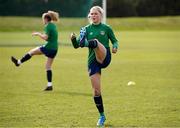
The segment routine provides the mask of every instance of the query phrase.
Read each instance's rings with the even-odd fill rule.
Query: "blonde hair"
[[[59,20],[59,16],[58,12],[52,11],[49,10],[48,12],[44,13],[43,13],[42,17],[43,21],[45,17],[50,17],[51,20],[57,22]]]
[[[92,23],[91,19],[90,18],[90,14],[92,10],[97,10],[101,15],[101,22],[102,22],[104,10],[99,6],[93,6],[90,10],[89,15],[88,13],[88,18],[91,23]]]

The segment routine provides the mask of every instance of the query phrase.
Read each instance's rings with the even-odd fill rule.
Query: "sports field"
[[[153,23],[154,19],[141,25],[139,30],[133,24],[140,21],[146,21],[147,19],[122,19],[116,19],[123,22],[125,20],[127,27],[124,27],[122,31],[115,28],[115,33],[120,43],[120,47],[118,53],[112,57],[112,61],[109,67],[102,71],[102,92],[107,119],[105,125],[107,127],[180,127],[180,38],[180,34],[179,17],[175,18],[176,22],[168,17],[168,21],[156,18],[158,22]],[[17,26],[14,22],[15,31],[12,28],[6,31],[5,27],[0,27],[0,127],[96,127],[96,123],[98,118],[98,113],[93,101],[91,85],[87,71],[87,49],[74,49],[70,44],[69,35],[71,32],[71,27],[64,26],[64,32],[61,28],[59,35],[60,45],[58,54],[53,65],[53,78],[54,90],[51,92],[43,92],[46,85],[46,79],[45,64],[46,58],[43,56],[35,56],[29,61],[17,68],[10,62],[10,56],[13,55],[19,58],[36,45],[43,44],[41,40],[37,38],[32,38],[31,33],[33,27],[28,29],[20,28],[19,31]],[[113,19],[109,19],[109,23],[115,27],[120,24]],[[128,81],[134,81],[137,85],[127,86]],[[72,29],[77,33],[80,25]],[[79,19],[83,25],[87,22]],[[63,19],[70,22],[73,19]],[[41,21],[34,18],[37,22]],[[7,18],[7,23],[10,21]],[[161,28],[158,27],[161,23]]]

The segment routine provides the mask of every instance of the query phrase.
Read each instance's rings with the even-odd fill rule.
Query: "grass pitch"
[[[112,29],[118,31],[121,30],[136,30],[134,31],[141,30],[180,30],[180,16],[169,16],[171,17],[165,16],[167,17],[153,17],[139,18],[135,17],[129,18],[109,18],[107,19],[107,23],[111,25],[114,28]],[[43,26],[41,17],[7,17],[9,16],[4,17],[0,16],[0,31],[3,32],[7,32],[12,31],[10,32],[18,31],[42,31]],[[69,31],[69,30],[73,31],[77,30],[79,31],[81,27],[86,25],[87,23],[88,25],[88,20],[85,18],[61,18],[60,16],[60,20],[57,24],[58,29],[61,31]]]
[[[32,47],[10,47],[13,43],[18,44],[35,43],[41,41],[37,39],[32,39],[29,32],[26,33],[14,32],[0,34],[0,59],[0,126],[3,127],[95,127],[97,122],[98,114],[92,98],[92,90],[86,67],[87,63],[87,49],[80,49],[76,50],[70,47],[60,45],[58,54],[53,65],[53,77],[54,91],[50,92],[43,92],[46,84],[46,79],[45,64],[46,58],[43,56],[35,56],[29,61],[17,68],[10,61],[10,56],[13,55],[19,58]],[[106,69],[102,71],[102,92],[107,120],[105,124],[108,127],[180,127],[180,85],[180,31],[123,31],[117,32],[116,30],[116,35],[120,43],[120,47],[118,53],[112,57],[111,65]],[[68,39],[70,31],[60,33],[60,38],[62,43],[70,43]],[[128,81],[135,81],[137,85],[127,86]],[[9,35],[12,35],[10,40]]]

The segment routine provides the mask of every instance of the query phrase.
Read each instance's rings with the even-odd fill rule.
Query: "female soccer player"
[[[35,32],[32,33],[33,36],[37,36],[46,41],[46,44],[42,46],[32,49],[27,53],[20,59],[18,60],[14,57],[12,55],[11,59],[13,63],[17,66],[19,66],[24,62],[28,60],[34,55],[39,55],[44,54],[47,58],[46,66],[47,76],[47,82],[48,80],[47,87],[46,86],[45,91],[49,91],[53,90],[52,83],[52,72],[51,67],[54,59],[57,53],[58,49],[58,32],[55,24],[53,23],[59,20],[59,14],[56,12],[52,11],[48,11],[42,15],[42,19],[45,26],[44,31],[45,29],[45,33]]]
[[[81,27],[79,39],[78,37],[78,40],[73,32],[71,35],[71,40],[74,47],[75,48],[84,47],[88,47],[89,49],[88,62],[88,69],[91,82],[94,93],[94,101],[98,110],[100,114],[100,116],[97,123],[97,126],[103,126],[106,119],[105,117],[103,103],[101,92],[101,69],[106,67],[110,64],[111,60],[111,55],[109,43],[109,38],[111,41],[113,46],[112,49],[112,53],[116,53],[118,48],[118,42],[110,26],[107,25],[102,23],[103,10],[100,6],[95,6],[90,9],[90,12],[88,16],[88,17],[90,21],[90,24],[82,28]]]

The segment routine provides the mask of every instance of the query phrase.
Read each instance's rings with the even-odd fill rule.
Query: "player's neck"
[[[98,25],[102,23],[100,22],[95,22],[97,23],[93,23],[93,25]]]

